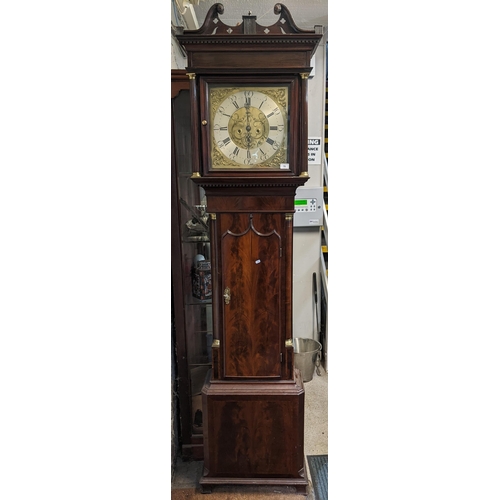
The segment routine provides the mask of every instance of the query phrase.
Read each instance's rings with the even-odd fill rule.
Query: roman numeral
[[[233,155],[237,156],[239,153],[240,149],[237,147],[236,146],[233,152]]]
[[[230,117],[230,115],[229,115],[224,112],[226,110],[221,106],[218,110],[217,112],[224,116]]]
[[[268,118],[275,114],[279,114],[279,108],[275,108],[272,112],[267,115],[267,119]]]
[[[231,143],[231,139],[228,137],[222,141],[225,147],[226,145],[227,147],[227,143],[228,145],[230,141]]]
[[[267,138],[266,142],[270,144],[271,146],[276,142],[270,138]]]
[[[278,130],[278,126],[270,126],[270,130],[276,131]]]

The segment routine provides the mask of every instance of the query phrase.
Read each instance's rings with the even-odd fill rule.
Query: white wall
[[[321,232],[320,228],[294,228],[293,288],[293,337],[312,338],[318,339],[317,334],[316,311],[314,307],[313,282],[313,273],[316,273],[317,282],[319,287],[320,280]],[[309,79],[308,92],[309,118],[309,137],[321,137],[324,141],[325,105],[325,42],[322,41],[315,54],[315,76]],[[308,166],[310,178],[305,187],[319,187],[323,185],[322,179],[323,175],[322,164]],[[318,302],[318,311],[321,306]]]
[[[184,69],[187,64],[187,59],[182,52],[177,41],[172,34],[171,39],[171,69]]]

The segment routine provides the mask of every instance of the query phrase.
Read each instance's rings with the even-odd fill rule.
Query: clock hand
[[[246,127],[246,136],[247,148],[249,151],[252,140],[251,133],[250,118],[251,114],[249,108],[247,108],[246,113],[247,124]]]

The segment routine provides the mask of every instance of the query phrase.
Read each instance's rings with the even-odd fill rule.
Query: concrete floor
[[[203,462],[183,462],[179,459],[176,464],[172,486],[172,500],[257,500],[268,498],[275,500],[288,500],[292,498],[311,500],[315,500],[310,474],[308,469],[309,486],[307,498],[301,494],[297,494],[293,487],[245,486],[232,487],[226,486],[218,486],[213,488],[213,492],[209,495],[202,494],[199,487],[198,482],[202,474]],[[321,367],[321,377],[315,373],[312,380],[304,384],[305,390],[305,455],[323,455],[328,454],[328,426],[327,403],[328,379],[326,371]]]

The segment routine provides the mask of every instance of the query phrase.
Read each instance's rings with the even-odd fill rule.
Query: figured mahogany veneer
[[[281,320],[280,314],[281,294],[280,286],[283,272],[281,263],[282,243],[282,221],[278,213],[253,214],[228,213],[220,215],[221,238],[222,288],[230,291],[231,297],[224,311],[223,329],[225,333],[224,356],[224,377],[281,378]]]
[[[203,413],[206,420],[204,438],[206,451],[203,477],[199,482],[206,493],[213,486],[219,484],[251,484],[293,486],[300,492],[305,494],[308,483],[305,467],[303,444],[304,422],[304,389],[300,376],[297,372],[294,380],[277,383],[250,383],[210,382],[209,375],[203,391],[204,399]]]

